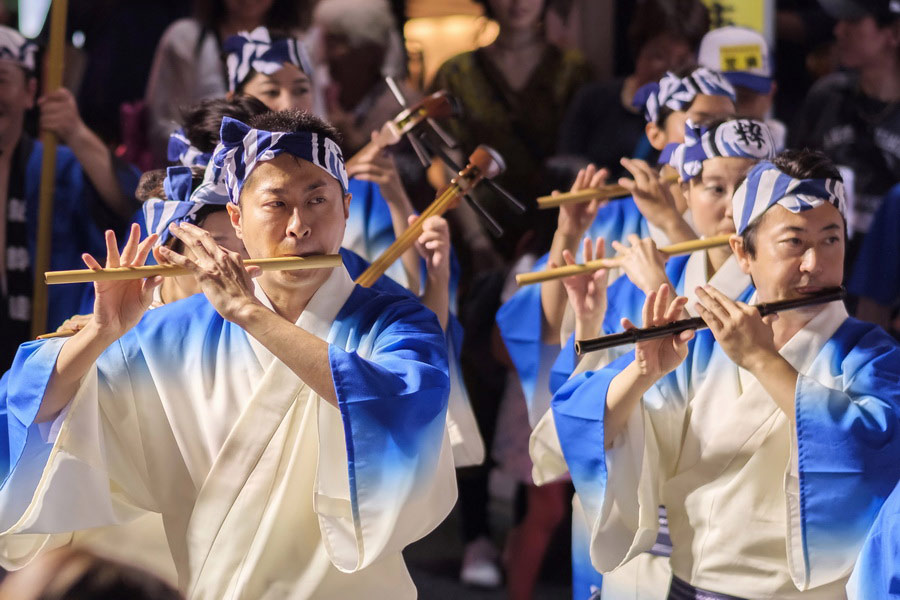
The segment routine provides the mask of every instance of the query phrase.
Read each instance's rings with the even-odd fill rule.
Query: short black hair
[[[805,148],[801,150],[785,150],[774,157],[771,162],[782,172],[796,179],[836,179],[842,181],[841,174],[833,161],[820,151]],[[756,238],[758,230],[767,211],[765,211],[751,222],[745,229],[741,236],[745,250],[751,258],[756,258]],[[845,240],[846,238],[846,221],[845,223]]]
[[[164,182],[167,173],[167,169],[163,168],[161,169],[156,169],[143,173],[140,178],[135,193],[135,197],[142,202],[146,202],[149,198],[157,198],[168,200],[165,193]],[[201,183],[204,177],[205,168],[195,166],[191,167],[192,181],[191,187],[193,192]]]
[[[247,123],[252,117],[269,111],[268,107],[255,97],[243,95],[236,95],[231,99],[217,98],[203,100],[181,110],[181,121],[185,136],[191,144],[202,152],[212,152],[220,140],[220,129],[223,118],[227,116]]]
[[[685,41],[695,53],[698,49],[704,35],[708,32],[710,25],[709,9],[699,0],[647,0],[640,4],[640,8],[636,10],[627,31],[629,49],[633,59],[636,60],[641,50],[646,44],[660,36],[667,36]]]
[[[490,5],[490,0],[475,0],[475,4],[481,5],[485,17],[489,19],[496,20],[496,16],[493,11]],[[541,15],[544,16],[554,3],[550,0],[544,0],[541,11]],[[552,6],[555,10],[557,12],[562,15],[564,10],[570,6],[570,3],[563,2],[564,7],[557,8],[557,6]],[[554,4],[560,4],[558,1]]]
[[[288,133],[305,132],[313,133],[319,136],[329,138],[340,146],[341,136],[337,129],[322,119],[311,113],[297,109],[288,109],[281,111],[271,111],[252,117],[249,124],[254,129],[272,132],[284,132]],[[238,205],[242,206],[242,193],[238,200]],[[253,171],[248,178],[253,176]]]
[[[272,132],[309,132],[332,139],[335,143],[340,144],[342,138],[336,128],[312,113],[295,109],[288,109],[281,111],[270,111],[254,116],[250,119],[249,124],[252,128]]]

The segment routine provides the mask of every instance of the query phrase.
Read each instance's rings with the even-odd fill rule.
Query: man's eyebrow
[[[308,192],[314,190],[318,188],[325,187],[328,183],[324,180],[320,179],[311,183],[306,187],[304,191]]]

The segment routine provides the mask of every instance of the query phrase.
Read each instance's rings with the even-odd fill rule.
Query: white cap
[[[699,65],[722,72],[725,77],[733,86],[748,88],[759,93],[767,93],[771,90],[773,70],[768,45],[763,35],[752,29],[733,26],[728,26],[709,31],[702,39],[698,54]]]

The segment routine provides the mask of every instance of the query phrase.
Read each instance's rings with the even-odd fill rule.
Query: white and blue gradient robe
[[[657,505],[666,505],[674,550],[670,562],[675,575],[700,588],[750,598],[843,598],[844,587],[864,538],[879,508],[900,477],[898,415],[900,408],[900,349],[890,337],[876,326],[848,318],[842,303],[830,303],[779,351],[801,373],[796,387],[796,429],[754,377],[731,362],[708,331],[698,332],[685,363],[650,389],[609,451],[605,450],[603,431],[605,400],[610,382],[634,355],[623,357],[604,370],[579,374],[563,386],[552,401],[553,416],[563,454],[582,503],[591,538],[591,559],[598,571],[609,571],[649,549],[657,534]]]
[[[754,293],[749,276],[741,271],[733,255],[710,277],[706,251],[670,259],[666,265],[666,273],[677,294],[689,296],[688,311],[695,316],[696,287],[709,283],[731,298],[746,300]],[[618,600],[663,600],[667,597],[671,574],[667,557],[644,553],[601,578],[606,596]],[[567,470],[549,406],[531,435],[530,452],[534,466],[533,479],[540,485],[563,476]],[[601,577],[592,566],[589,554],[590,534],[586,527],[580,502],[576,493],[573,499],[573,532],[572,536],[573,574],[573,599],[584,600],[590,596],[591,586],[600,586]],[[574,374],[601,369],[630,350],[629,345],[591,353],[578,360],[572,334],[550,370],[550,391],[554,393]],[[621,330],[621,318],[626,317],[636,324],[641,322],[645,295],[628,277],[619,277],[607,290],[608,306],[600,334],[611,334]]]
[[[181,584],[192,598],[343,598],[361,596],[411,598],[417,595],[400,553],[404,546],[430,532],[448,513],[457,498],[453,462],[445,425],[448,389],[446,346],[436,318],[417,302],[354,286],[346,271],[338,267],[311,300],[297,325],[329,342],[329,358],[340,408],[318,397],[294,373],[239,327],[222,319],[201,294],[149,312],[135,328],[106,350],[86,377],[68,408],[52,424],[32,424],[62,341],[23,345],[8,379],[7,421],[11,444],[11,473],[0,490],[0,561],[6,568],[17,568],[44,549],[69,541],[72,531],[124,522],[148,511],[161,513]]]
[[[389,208],[376,183],[350,178],[349,191],[352,195],[342,248],[351,252],[342,252],[345,263],[353,279],[359,275],[396,240]],[[455,315],[456,295],[459,276],[459,265],[452,254],[449,299],[450,313],[447,328],[447,337],[451,387],[447,421],[456,466],[461,467],[482,464],[485,453],[484,445],[461,374],[460,357],[463,339],[463,330]],[[408,290],[410,286],[403,264],[399,259],[393,263],[387,271],[376,283],[374,287],[395,294],[400,293],[399,288]],[[420,261],[422,270],[421,281],[426,280],[425,261]],[[418,294],[420,290],[409,290],[413,295]]]
[[[884,503],[865,541],[847,586],[848,600],[889,599],[893,600],[900,599],[900,486],[897,486]],[[894,384],[900,385],[900,380]]]

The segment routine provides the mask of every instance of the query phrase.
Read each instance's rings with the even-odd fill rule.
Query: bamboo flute
[[[626,197],[631,193],[619,184],[609,184],[596,188],[589,188],[573,192],[562,193],[554,195],[538,197],[537,202],[538,208],[543,209],[555,208],[565,204],[584,203],[594,199],[605,200]],[[666,184],[675,183],[678,179],[678,175],[670,175],[661,178],[661,183]]]
[[[519,285],[529,285],[596,271],[605,268],[615,268],[621,266],[623,258],[619,256],[597,259],[581,264],[569,265],[535,272],[516,275],[516,280]],[[659,251],[670,257],[694,252],[728,244],[732,234],[725,234],[708,238],[681,242],[660,248]]]
[[[709,327],[701,317],[694,317],[677,321],[661,326],[631,329],[623,332],[575,342],[575,351],[579,354],[606,349],[620,345],[636,343],[642,341],[675,335],[681,332],[692,329],[704,329]],[[782,311],[843,300],[846,294],[844,287],[833,287],[823,289],[817,293],[798,298],[754,305],[762,316]]]
[[[191,274],[189,269],[172,265],[147,265],[136,267],[104,268],[96,271],[91,269],[48,272],[44,274],[47,285],[71,283],[82,283],[99,281],[130,280],[159,276],[167,277]],[[342,265],[342,257],[338,254],[301,257],[292,256],[244,260],[243,265],[248,266],[258,266],[264,271],[295,270],[333,268]]]

